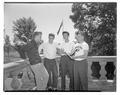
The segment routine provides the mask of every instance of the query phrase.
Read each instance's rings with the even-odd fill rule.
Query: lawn
[[[6,64],[10,62],[16,61],[21,59],[18,52],[17,51],[11,52],[13,51],[9,52],[9,57],[7,52],[4,52],[4,64]]]

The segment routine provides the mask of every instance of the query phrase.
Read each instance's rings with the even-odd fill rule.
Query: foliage
[[[20,18],[15,21],[13,21],[14,27],[13,25],[13,30],[15,34],[20,40],[25,41],[25,42],[30,40],[31,38],[32,40],[32,35],[36,28],[36,25],[34,21],[31,17],[27,18],[23,17],[24,18]]]
[[[70,19],[75,23],[74,26],[77,29],[83,32],[85,32],[85,39],[89,45],[90,46],[90,50],[89,55],[116,55],[116,18],[116,3],[89,3],[86,2],[82,3],[73,3],[72,8],[72,15],[70,15]]]
[[[5,35],[5,41],[4,48],[4,52],[7,52],[9,58],[10,46],[10,39],[8,35]]]

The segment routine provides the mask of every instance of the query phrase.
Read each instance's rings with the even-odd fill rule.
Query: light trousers
[[[48,81],[49,75],[46,69],[43,64],[44,63],[37,63],[39,64],[31,65],[31,67],[33,72],[35,76],[36,86],[37,86],[37,90],[46,90],[47,85]]]
[[[74,61],[74,90],[83,91],[87,91],[88,89],[88,64],[86,58],[85,60],[79,61]]]

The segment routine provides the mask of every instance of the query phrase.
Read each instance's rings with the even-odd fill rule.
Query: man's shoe
[[[37,87],[33,87],[35,88],[32,88],[32,90],[37,90]]]
[[[57,88],[53,88],[53,91],[58,91],[58,89]]]
[[[54,89],[52,87],[48,87],[47,89],[48,91],[52,91]]]

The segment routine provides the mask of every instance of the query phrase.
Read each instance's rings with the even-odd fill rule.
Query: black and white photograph
[[[4,52],[3,56],[4,60],[3,65],[3,92],[116,92],[117,86],[117,68],[117,50],[117,2],[4,2],[4,28],[3,32],[4,34],[3,46]]]

